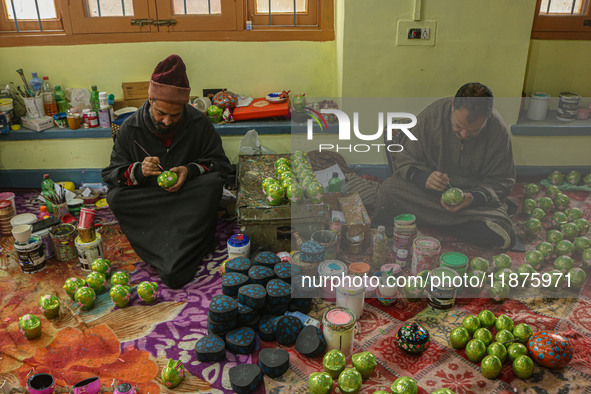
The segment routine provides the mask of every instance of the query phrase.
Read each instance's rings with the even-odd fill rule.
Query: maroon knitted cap
[[[167,102],[179,104],[185,104],[189,101],[190,93],[190,87],[186,72],[186,68],[182,59],[177,55],[171,55],[159,63],[156,67],[151,77],[148,94],[150,98]]]

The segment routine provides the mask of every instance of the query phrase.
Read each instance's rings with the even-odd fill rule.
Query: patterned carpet
[[[219,219],[217,228],[218,248],[205,261],[191,284],[180,290],[171,290],[162,286],[154,269],[139,261],[109,210],[105,209],[98,213],[105,254],[117,268],[131,272],[133,285],[145,280],[158,281],[161,291],[156,305],[145,305],[134,293],[128,307],[120,309],[113,306],[107,293],[100,294],[93,310],[83,312],[62,290],[63,281],[72,276],[85,276],[75,261],[67,263],[52,260],[44,271],[28,276],[21,272],[12,249],[12,237],[1,237],[0,276],[0,385],[22,387],[31,373],[48,372],[56,378],[58,386],[70,386],[87,377],[98,376],[107,388],[115,383],[129,382],[138,386],[141,393],[175,392],[180,393],[199,392],[214,393],[231,392],[228,377],[228,368],[241,363],[256,362],[260,347],[282,347],[276,343],[258,342],[255,355],[237,356],[228,352],[226,362],[211,364],[197,362],[194,351],[195,342],[207,332],[207,308],[212,295],[221,294],[220,264],[226,257],[225,245],[228,237],[240,230],[234,221]],[[418,381],[422,394],[446,387],[458,393],[591,393],[591,287],[589,283],[578,297],[558,299],[542,298],[509,300],[497,305],[485,298],[459,299],[454,308],[446,312],[433,311],[423,299],[414,303],[401,298],[393,306],[383,307],[374,299],[368,300],[356,336],[355,351],[368,350],[377,355],[378,367],[372,378],[363,383],[362,393],[371,393],[380,388],[387,389],[398,376],[410,376]],[[572,362],[562,370],[551,370],[536,365],[532,379],[524,380],[515,378],[510,364],[506,362],[497,380],[483,378],[478,365],[467,360],[464,351],[453,350],[448,343],[449,332],[467,315],[489,308],[497,315],[505,313],[517,323],[526,322],[536,330],[555,330],[570,339],[575,353]],[[280,378],[274,380],[267,377],[257,392],[278,393],[307,393],[307,375],[322,369],[321,358],[308,359],[298,354],[293,347],[287,347],[291,362],[290,370]],[[421,356],[408,356],[395,345],[395,333],[404,321],[417,321],[430,331],[433,345]],[[162,385],[159,378],[160,371],[168,358],[181,359],[188,372],[182,384],[172,391]],[[36,313],[43,321],[43,335],[30,342],[18,332],[17,318],[26,313]],[[466,246],[443,234],[425,231],[441,240],[443,251],[459,250],[470,257],[490,257],[496,253]],[[54,294],[60,298],[63,307],[59,319],[49,322],[38,311],[38,299],[45,294]],[[17,212],[38,212],[39,203],[33,190],[17,193]],[[587,219],[591,218],[591,198],[588,192],[568,192],[573,205],[582,208]],[[328,306],[325,302],[316,300],[311,315],[319,320]],[[523,262],[523,254],[511,253],[514,268]],[[514,191],[515,200],[521,200],[523,189],[518,185]],[[517,228],[521,233],[525,217],[516,216]],[[527,244],[529,251],[542,239]]]

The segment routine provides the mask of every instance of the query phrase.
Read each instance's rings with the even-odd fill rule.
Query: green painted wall
[[[529,95],[533,91],[545,91],[556,98],[564,91],[573,91],[584,97],[591,97],[591,41],[579,40],[531,40],[529,59],[527,67],[524,90]]]

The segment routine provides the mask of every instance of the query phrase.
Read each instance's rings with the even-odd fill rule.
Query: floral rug
[[[232,366],[243,363],[256,363],[260,347],[283,347],[277,343],[257,342],[257,352],[249,356],[238,356],[227,352],[225,362],[209,364],[197,362],[194,349],[196,341],[207,333],[207,311],[211,296],[221,293],[220,265],[227,257],[225,247],[227,238],[240,230],[235,221],[220,218],[217,227],[218,248],[206,258],[194,281],[182,289],[172,290],[162,285],[154,269],[139,261],[109,210],[105,209],[98,213],[105,255],[117,269],[130,271],[133,286],[145,280],[157,281],[161,288],[156,304],[145,305],[134,292],[129,306],[119,309],[112,304],[107,293],[100,294],[93,310],[83,312],[62,290],[63,281],[72,276],[85,277],[77,261],[65,262],[50,260],[45,270],[31,275],[23,274],[12,249],[12,237],[1,237],[0,281],[0,387],[23,387],[28,377],[35,373],[45,372],[54,375],[58,386],[68,387],[85,378],[99,376],[105,388],[125,381],[136,385],[141,393],[188,392],[221,393],[232,392],[227,373]],[[378,358],[378,367],[373,376],[363,384],[362,393],[371,393],[380,388],[387,389],[397,377],[405,375],[417,380],[422,394],[448,387],[458,393],[591,393],[591,287],[588,283],[578,297],[558,299],[541,298],[508,300],[501,304],[495,304],[487,298],[459,299],[454,308],[445,312],[434,311],[422,300],[413,303],[401,298],[391,307],[383,307],[374,299],[368,300],[356,336],[355,351],[369,350]],[[468,361],[464,352],[453,350],[448,343],[449,334],[468,314],[475,314],[487,308],[497,315],[506,314],[517,323],[526,322],[536,330],[554,330],[567,337],[572,343],[575,355],[569,366],[555,371],[535,365],[533,378],[525,380],[516,378],[509,363],[505,364],[499,377],[494,380],[484,378],[477,364]],[[322,370],[322,358],[309,359],[298,354],[293,347],[285,347],[290,355],[290,369],[279,379],[266,378],[257,392],[278,393],[307,393],[307,378],[310,373]],[[408,321],[419,322],[430,332],[432,345],[420,356],[407,355],[396,346],[395,335],[402,323]],[[169,357],[182,361],[187,371],[184,381],[174,390],[167,389],[160,381],[159,374]],[[456,250],[471,257],[480,256],[489,258],[496,253],[467,246],[444,234],[423,231],[440,239],[443,251]],[[41,317],[43,328],[41,338],[29,341],[18,331],[18,317],[32,312]],[[61,300],[62,308],[58,318],[48,322],[38,311],[38,300],[44,294],[54,294]],[[16,198],[18,212],[39,212],[35,191],[20,191]],[[573,206],[579,206],[587,219],[591,218],[591,198],[588,192],[568,192]],[[316,299],[310,316],[320,319],[329,305]],[[515,267],[524,261],[523,254],[510,252]],[[514,221],[521,233],[525,217],[516,216]],[[521,200],[523,189],[518,185],[514,191],[515,200]],[[526,245],[530,251],[542,238]]]

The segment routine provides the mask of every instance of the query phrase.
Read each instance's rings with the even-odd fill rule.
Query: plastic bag
[[[258,132],[253,129],[247,132],[243,137],[241,141],[240,153],[244,155],[261,155],[274,154],[276,153],[272,150],[260,144]]]

